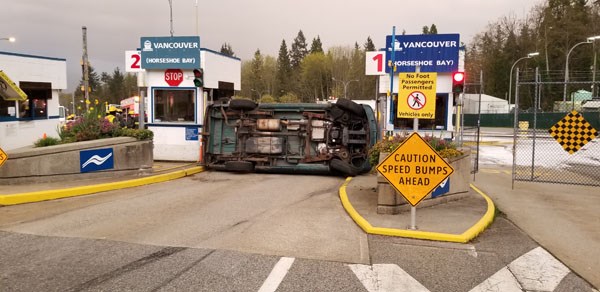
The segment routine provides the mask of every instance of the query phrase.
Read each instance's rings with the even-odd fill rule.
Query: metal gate
[[[600,186],[600,146],[599,131],[600,111],[592,112],[581,112],[577,105],[574,95],[569,102],[564,97],[562,103],[554,103],[554,110],[559,105],[557,111],[542,111],[540,104],[543,99],[541,87],[545,86],[564,87],[566,92],[567,85],[588,86],[598,82],[541,82],[537,68],[534,77],[519,83],[519,71],[517,67],[515,95],[513,159],[513,181],[523,181]],[[519,99],[527,95],[520,94],[524,89],[533,100],[531,110],[525,111],[519,108]]]

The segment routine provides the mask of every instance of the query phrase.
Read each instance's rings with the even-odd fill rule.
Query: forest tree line
[[[465,65],[467,74],[467,83],[473,84],[465,90],[472,92],[479,92],[479,84],[483,84],[483,93],[505,99],[509,94],[511,69],[514,65],[512,76],[512,101],[514,101],[517,69],[519,67],[519,82],[535,82],[535,68],[538,68],[538,80],[544,82],[552,82],[556,84],[543,84],[540,89],[541,110],[552,110],[554,101],[563,101],[566,58],[572,48],[569,58],[569,81],[588,82],[593,80],[594,56],[600,46],[600,40],[573,47],[582,42],[586,42],[587,38],[600,35],[600,1],[572,0],[549,0],[534,7],[523,20],[511,15],[503,17],[489,24],[485,30],[475,36],[466,49]],[[521,109],[528,109],[533,106],[535,90],[535,85],[524,85],[519,87],[519,101]],[[570,84],[567,93],[579,90],[592,91],[591,83]],[[531,58],[526,58],[516,63],[519,59],[536,52],[540,54]],[[598,89],[596,85],[593,95],[598,97]],[[482,72],[483,80],[479,80]]]
[[[465,69],[467,78],[466,92],[481,92],[507,100],[512,66],[520,70],[520,81],[534,81],[534,69],[538,68],[540,81],[552,81],[558,84],[546,84],[540,88],[542,109],[551,109],[554,101],[562,100],[566,55],[574,45],[585,41],[588,37],[600,35],[600,0],[591,1],[581,0],[549,0],[536,5],[522,20],[511,14],[491,22],[466,45]],[[332,46],[325,50],[321,39],[317,34],[309,43],[301,29],[289,45],[283,38],[276,57],[264,54],[258,48],[251,60],[243,60],[241,71],[241,90],[236,96],[263,102],[313,102],[331,97],[346,97],[352,99],[373,99],[376,94],[376,76],[364,76],[365,52],[379,50],[369,36],[361,45],[357,42],[352,46]],[[120,100],[137,94],[135,74],[121,73],[117,67],[111,74],[104,72],[98,75],[92,68],[90,75],[91,97],[111,103],[116,103]],[[600,40],[588,44],[583,44],[571,52],[569,59],[570,81],[591,81],[593,77],[594,53],[600,46]],[[534,86],[524,86],[519,87],[521,108],[527,109],[533,105]],[[569,92],[581,89],[591,91],[591,83],[569,85]],[[421,34],[438,34],[438,29],[434,24],[422,28]],[[227,42],[220,48],[223,54],[235,56],[233,48]],[[539,52],[537,56],[516,61],[532,52]],[[80,100],[83,92],[76,89],[75,100]],[[593,94],[598,97],[597,85]],[[516,73],[513,69],[513,85]],[[512,86],[513,98],[516,86]]]

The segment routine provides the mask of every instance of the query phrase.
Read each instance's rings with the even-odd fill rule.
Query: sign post
[[[418,133],[419,118],[430,119],[435,119],[436,89],[437,73],[433,72],[421,73],[420,66],[415,66],[415,73],[399,73],[399,93],[397,111],[397,118],[413,118],[413,133]],[[411,206],[411,224],[410,229],[416,230],[416,206]]]

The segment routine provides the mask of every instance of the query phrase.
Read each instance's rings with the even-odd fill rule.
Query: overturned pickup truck
[[[203,165],[211,169],[241,172],[255,172],[322,174],[333,174],[351,176],[367,172],[371,169],[368,157],[369,148],[376,142],[378,133],[376,120],[373,110],[368,105],[361,105],[346,99],[340,99],[334,104],[316,104],[308,103],[286,104],[257,104],[250,100],[233,99],[228,102],[209,105],[206,110],[203,135]]]

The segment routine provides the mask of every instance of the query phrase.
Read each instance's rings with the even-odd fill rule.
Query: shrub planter
[[[448,202],[449,201],[461,199],[466,196],[469,190],[471,169],[470,148],[461,148],[459,149],[463,154],[462,156],[446,159],[455,171],[450,175],[449,180],[450,186],[448,192],[442,195],[437,196],[433,199],[431,193],[419,203],[418,207],[426,207]],[[377,173],[377,187],[378,199],[377,214],[397,214],[401,212],[410,210],[411,205],[406,201],[402,195],[397,192],[381,174]],[[383,161],[390,153],[380,153],[379,162]]]
[[[7,152],[9,158],[0,169],[0,184],[14,184],[44,182],[79,179],[84,179],[149,173],[152,171],[153,159],[153,144],[151,140],[140,141],[130,137],[117,137],[57,145],[45,147],[26,147],[13,150]]]

